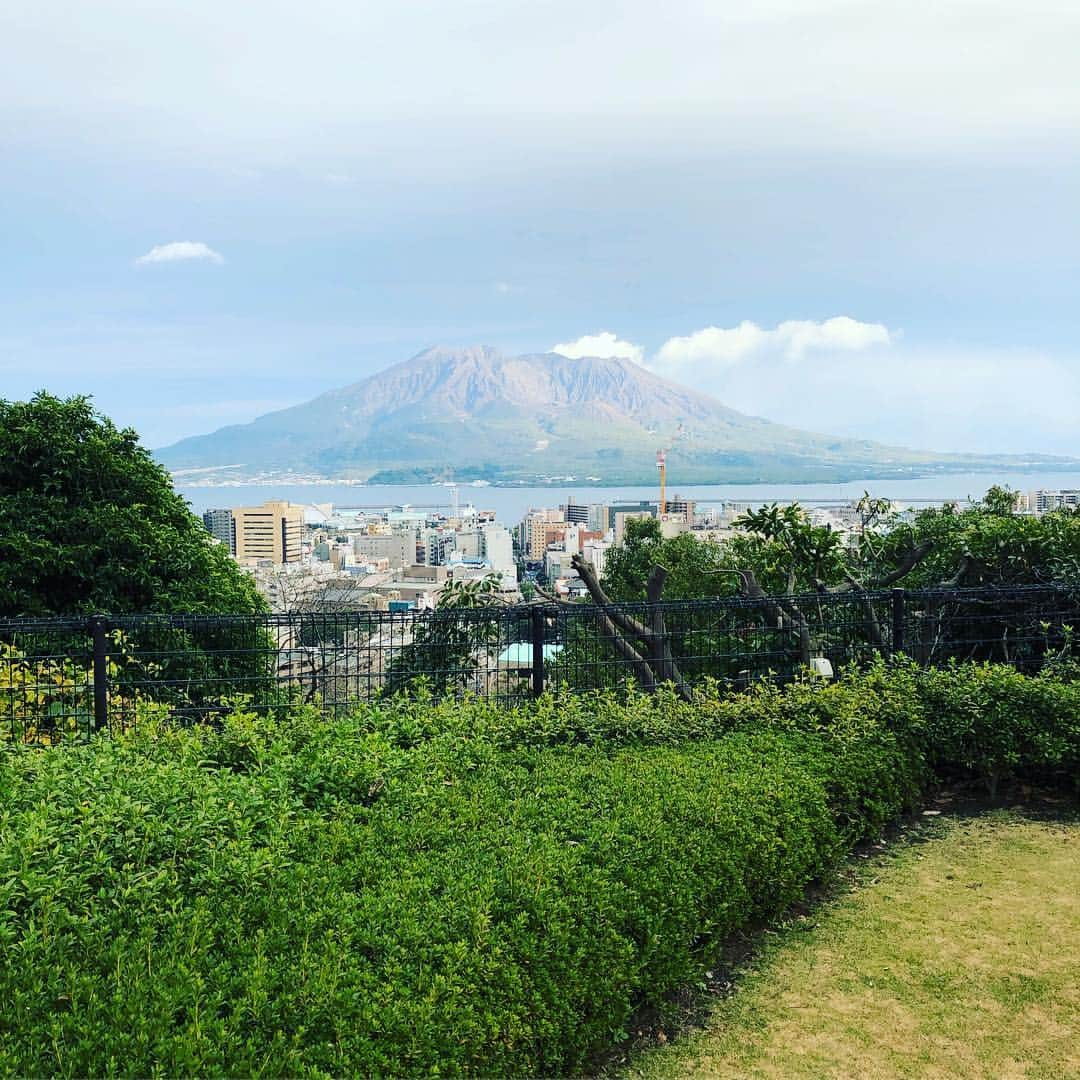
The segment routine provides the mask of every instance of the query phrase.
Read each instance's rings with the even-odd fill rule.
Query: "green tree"
[[[719,544],[702,543],[688,533],[665,541],[654,519],[629,522],[624,543],[606,558],[603,590],[612,601],[644,600],[655,572],[664,571],[665,599],[742,595],[762,602],[735,621],[728,632],[683,625],[688,617],[677,611],[668,612],[665,640],[687,676],[725,673],[711,660],[729,655],[750,666],[754,655],[767,655],[774,666],[793,669],[821,655],[841,660],[889,649],[892,619],[888,588],[938,590],[908,610],[906,649],[928,664],[956,654],[1036,664],[1044,651],[1062,649],[1072,633],[1062,615],[1060,594],[1020,594],[966,600],[956,588],[985,586],[1070,585],[1080,590],[1080,514],[1069,510],[1036,516],[1017,513],[1015,492],[996,487],[966,508],[953,504],[909,514],[895,513],[888,502],[866,495],[858,502],[859,527],[847,534],[814,522],[800,505],[769,505],[745,514],[736,522],[737,534]],[[622,645],[616,626],[601,634],[610,652]],[[621,638],[649,643],[636,626]],[[590,588],[598,605],[604,597]]]
[[[1036,516],[1017,512],[1014,492],[994,486],[983,499],[964,507],[954,504],[921,510],[909,521],[900,520],[881,531],[874,554],[884,565],[896,558],[896,552],[909,545],[928,546],[928,553],[904,583],[907,587],[992,585],[997,586],[1034,585],[1056,583],[1080,587],[1080,514],[1071,510],[1060,510]]]
[[[429,692],[440,695],[456,691],[485,689],[480,681],[492,654],[500,645],[503,620],[495,611],[506,606],[500,592],[501,574],[489,574],[482,579],[467,581],[449,581],[441,592],[436,608],[428,617],[411,622],[412,640],[390,661],[384,693],[414,695],[419,692]]]
[[[141,445],[133,429],[119,429],[82,395],[63,400],[42,391],[27,402],[0,401],[0,615],[163,612],[245,613],[265,610],[252,581],[221,546],[213,543],[200,521],[173,488],[169,475]]]
[[[728,594],[733,591],[731,584],[714,573],[721,557],[721,546],[710,539],[703,541],[687,532],[668,539],[662,538],[659,522],[654,517],[627,520],[622,544],[612,549],[605,559],[602,583],[607,596],[614,602],[646,600],[646,584],[653,566],[662,564],[668,572],[664,588],[664,599],[687,599]]]

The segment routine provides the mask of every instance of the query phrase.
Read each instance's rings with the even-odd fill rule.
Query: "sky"
[[[757,2],[437,0],[259,1],[5,0],[0,47],[0,398],[83,393],[154,447],[283,407],[370,375],[431,345],[491,344],[510,352],[623,355],[747,412],[806,428],[931,449],[1080,454],[1076,422],[1080,399],[1080,79],[1080,6],[1073,0],[761,0]]]

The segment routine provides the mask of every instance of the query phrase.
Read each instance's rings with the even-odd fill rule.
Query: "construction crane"
[[[685,437],[686,433],[684,425],[680,422],[670,441],[673,445],[666,448],[659,449],[656,454],[656,462],[659,475],[659,495],[658,514],[661,518],[667,512],[666,499],[666,455],[674,448],[674,444],[680,439]]]

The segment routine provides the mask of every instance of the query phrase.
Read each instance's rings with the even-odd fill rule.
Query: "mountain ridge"
[[[157,451],[158,458],[172,470],[226,468],[231,478],[286,472],[372,482],[486,479],[493,482],[516,482],[585,474],[607,484],[652,482],[657,449],[668,449],[670,466],[683,482],[853,479],[1068,462],[1046,456],[937,454],[804,431],[738,412],[709,395],[674,383],[625,358],[570,358],[552,352],[509,356],[488,345],[459,348],[435,346],[373,375],[250,422],[191,437]]]

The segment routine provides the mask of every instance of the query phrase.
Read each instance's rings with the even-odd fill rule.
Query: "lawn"
[[[899,845],[894,856],[875,857],[857,877],[858,885],[841,899],[787,924],[736,982],[739,990],[715,1006],[702,1031],[636,1056],[626,1073],[651,1079],[690,1075],[730,1077],[1080,1077],[1080,823],[1029,819],[1014,813],[1001,812],[968,819],[939,818],[941,834],[925,843]]]

